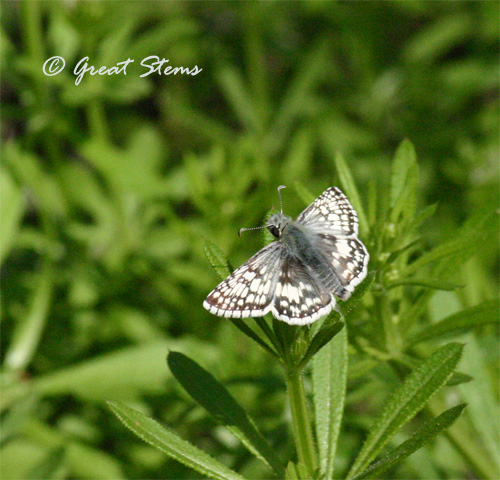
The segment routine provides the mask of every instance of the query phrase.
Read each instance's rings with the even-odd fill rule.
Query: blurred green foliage
[[[452,282],[449,291],[427,289],[403,322],[424,327],[495,297],[498,290],[498,215],[484,215],[498,209],[499,108],[498,101],[499,2],[190,2],[19,1],[3,3],[0,55],[2,74],[1,256],[2,294],[2,478],[194,478],[192,472],[139,441],[116,421],[102,401],[122,399],[174,427],[179,434],[249,478],[264,478],[269,473],[176,386],[164,363],[168,349],[185,352],[223,379],[256,420],[279,453],[293,450],[286,434],[287,408],[282,380],[274,362],[230,324],[203,311],[202,301],[217,280],[204,255],[205,238],[216,243],[237,267],[263,244],[258,233],[238,239],[237,229],[259,225],[271,207],[277,205],[276,186],[300,183],[315,196],[341,179],[338,151],[345,157],[360,192],[360,204],[377,206],[366,212],[368,224],[389,208],[376,192],[398,189],[390,185],[391,158],[403,138],[411,139],[419,158],[418,206],[438,205],[421,229],[424,248],[410,251],[431,279]],[[475,379],[456,388],[468,406],[460,422],[460,434],[440,439],[390,473],[395,478],[497,478],[498,440],[498,339],[495,327],[479,324],[474,333],[451,332],[467,344],[459,370]],[[352,348],[343,442],[338,448],[339,471],[348,471],[349,451],[358,450],[370,421],[396,383],[390,357],[383,358],[359,340]],[[204,69],[196,76],[150,76],[141,78],[140,60],[152,54],[169,59],[169,65]],[[134,59],[126,75],[86,76],[77,87],[72,69],[85,55],[95,67]],[[456,236],[450,255],[456,255],[452,271],[435,272],[426,250]],[[283,191],[286,212],[296,215],[310,199],[302,188]],[[64,57],[67,68],[57,76],[44,76],[41,66],[54,54]],[[384,251],[362,231],[363,238],[381,269]],[[380,228],[390,237],[400,225],[398,216]],[[369,325],[362,325],[359,338],[372,338]],[[458,437],[478,439],[476,443],[459,442]],[[414,285],[392,286],[413,291]],[[474,242],[474,231],[485,232]]]

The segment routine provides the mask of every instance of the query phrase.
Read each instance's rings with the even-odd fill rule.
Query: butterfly
[[[215,288],[207,297],[203,304],[204,308],[215,315],[231,318],[259,317],[271,312],[275,318],[292,325],[307,325],[328,314],[337,304],[336,297],[344,301],[349,298],[358,284],[366,277],[369,255],[365,246],[358,238],[358,221],[356,212],[345,195],[336,187],[330,187],[299,215],[296,221],[283,213],[280,190],[286,187],[280,185],[278,192],[282,211],[271,216],[265,226],[255,228],[267,228],[277,240],[264,247]]]

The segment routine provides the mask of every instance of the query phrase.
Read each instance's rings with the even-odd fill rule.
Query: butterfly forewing
[[[239,318],[263,316],[270,311],[276,283],[281,266],[283,253],[279,242],[273,242],[262,249],[249,260],[241,266],[231,275],[217,286],[207,297],[203,306],[212,313],[216,315],[231,318]]]
[[[355,236],[358,232],[358,221],[356,213],[345,195],[337,187],[330,187],[324,192],[308,207],[298,216],[297,222],[302,224],[314,230],[325,230],[329,232],[349,236]]]

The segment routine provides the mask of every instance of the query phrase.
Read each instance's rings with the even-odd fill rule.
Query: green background
[[[18,2],[2,3],[1,57],[2,79],[1,255],[2,297],[3,478],[196,478],[195,474],[153,450],[124,428],[105,406],[104,400],[122,400],[171,426],[179,434],[250,478],[266,478],[266,471],[176,385],[164,363],[168,349],[185,352],[226,383],[236,398],[252,413],[277,449],[287,457],[294,450],[287,431],[288,414],[283,381],[274,362],[225,320],[212,316],[202,308],[203,299],[218,281],[202,250],[206,239],[216,243],[236,267],[262,246],[262,236],[255,231],[238,238],[238,228],[258,226],[272,207],[278,207],[277,185],[290,187],[282,192],[285,212],[295,217],[305,206],[297,181],[315,195],[339,181],[332,158],[342,152],[365,202],[371,180],[381,192],[387,188],[392,156],[403,138],[413,142],[419,159],[419,206],[438,202],[437,212],[421,229],[425,249],[453,237],[462,222],[498,208],[499,111],[498,98],[498,2],[123,2]],[[455,282],[465,286],[455,292],[437,292],[423,316],[431,322],[495,296],[498,289],[498,230],[496,217],[471,260],[457,267]],[[382,376],[353,381],[343,441],[339,446],[339,469],[347,467],[352,449],[359,449],[365,429],[389,387]],[[463,478],[479,474],[443,439],[391,473],[394,478]],[[498,345],[495,330],[484,329],[467,338],[471,365],[483,376],[463,387],[483,394],[488,408],[497,412]],[[85,55],[96,68],[134,58],[125,75],[87,76],[76,86],[73,68]],[[141,60],[152,54],[169,60],[169,65],[203,69],[197,76],[153,74],[142,78]],[[497,455],[498,435],[487,436],[499,418],[480,419],[479,435],[489,461]],[[44,76],[41,66],[54,54],[65,58],[67,68],[57,76]],[[477,429],[477,417],[463,419]]]

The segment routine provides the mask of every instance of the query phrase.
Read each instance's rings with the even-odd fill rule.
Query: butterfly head
[[[277,238],[281,237],[287,225],[292,221],[290,217],[286,216],[282,212],[274,214],[270,217],[266,226],[273,236]]]
[[[286,227],[292,220],[291,218],[283,214],[283,208],[280,190],[286,188],[283,184],[277,188],[280,201],[280,213],[273,214],[268,220],[268,224],[263,226],[250,228],[241,228],[238,233],[239,237],[243,231],[253,230],[265,228],[268,228],[272,235],[279,239],[282,236],[283,232]]]

